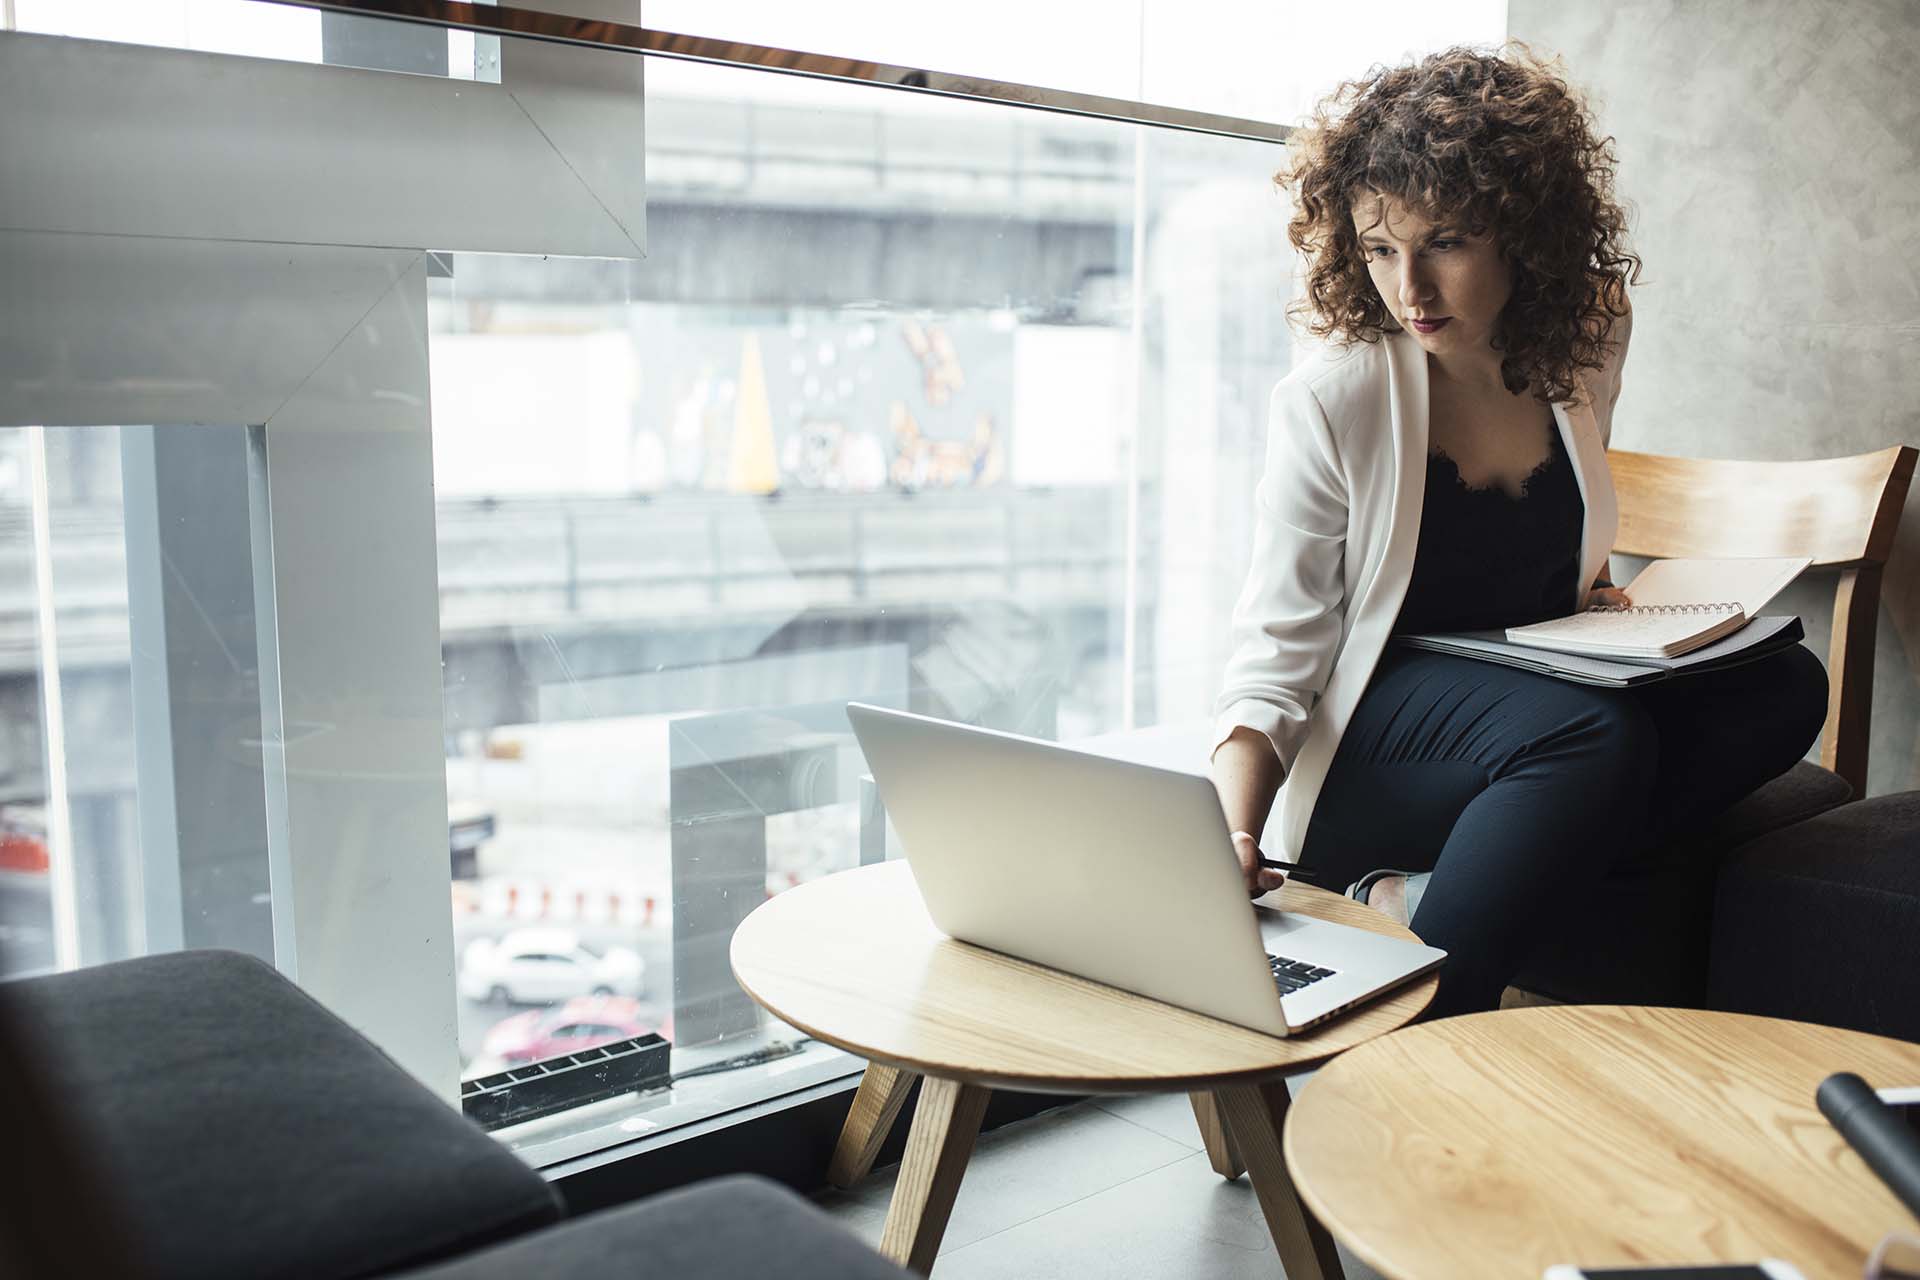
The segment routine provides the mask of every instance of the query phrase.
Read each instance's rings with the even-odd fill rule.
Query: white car
[[[644,964],[638,953],[620,946],[598,952],[586,948],[571,931],[559,929],[523,929],[510,932],[498,940],[479,938],[470,943],[462,956],[459,984],[462,994],[471,1000],[543,1004],[591,994],[642,995]]]

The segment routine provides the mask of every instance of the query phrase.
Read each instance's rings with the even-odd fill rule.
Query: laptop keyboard
[[[1306,962],[1269,954],[1269,966],[1276,986],[1283,997],[1299,991],[1327,977],[1333,976],[1337,971],[1311,965]]]

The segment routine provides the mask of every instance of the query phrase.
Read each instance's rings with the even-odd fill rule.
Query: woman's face
[[[1354,225],[1376,289],[1391,315],[1430,353],[1439,358],[1490,352],[1495,323],[1512,293],[1511,271],[1490,235],[1473,235],[1462,225],[1432,222],[1394,197],[1364,191],[1353,202]]]

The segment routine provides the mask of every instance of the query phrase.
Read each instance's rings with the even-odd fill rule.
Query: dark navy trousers
[[[1605,874],[1664,856],[1666,848],[1799,760],[1817,736],[1826,713],[1827,680],[1819,660],[1801,645],[1729,670],[1678,678],[1634,690],[1596,688],[1455,656],[1417,652],[1390,644],[1340,743],[1312,815],[1300,860],[1315,882],[1337,890],[1376,867],[1434,872],[1411,924],[1422,939],[1449,952],[1429,1018],[1493,1008],[1533,949]]]

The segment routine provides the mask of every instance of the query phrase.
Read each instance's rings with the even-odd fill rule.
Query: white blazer
[[[1286,773],[1276,804],[1278,835],[1262,841],[1290,861],[1299,857],[1317,795],[1345,730],[1381,656],[1405,596],[1417,548],[1427,473],[1429,417],[1427,358],[1413,335],[1401,332],[1315,356],[1279,383],[1271,398],[1267,458],[1256,492],[1256,529],[1251,567],[1233,614],[1234,649],[1216,707],[1214,750],[1239,726],[1254,728],[1270,739]],[[1617,344],[1606,368],[1583,377],[1583,402],[1552,407],[1585,504],[1579,605],[1608,559],[1617,529],[1617,508],[1605,456],[1631,323],[1625,318],[1616,324]]]

